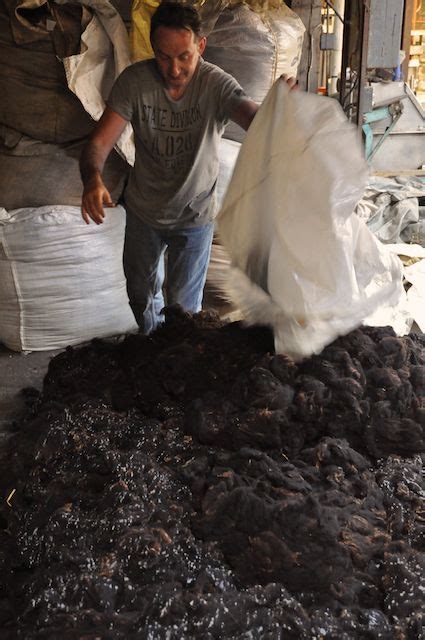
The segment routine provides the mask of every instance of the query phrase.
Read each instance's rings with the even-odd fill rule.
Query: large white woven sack
[[[257,13],[245,4],[239,4],[233,7],[229,7],[222,11],[212,31],[208,36],[204,57],[209,62],[216,64],[234,77],[241,85],[247,94],[256,102],[261,103],[276,79],[283,73],[295,77],[301,57],[305,28],[301,19],[283,2],[277,7],[269,8]],[[230,122],[226,128],[224,137],[241,142],[246,134],[236,123]]]
[[[30,209],[0,210],[0,342],[15,351],[38,351],[54,349],[82,343],[95,337],[105,337],[128,332],[137,328],[128,301],[122,263],[122,257],[125,221],[125,211],[121,206],[111,210],[102,225],[85,225],[78,207],[62,206],[44,206]]]
[[[233,267],[228,285],[229,294],[249,322],[271,325],[274,330],[276,350],[298,359],[321,351],[325,345],[359,325],[382,304],[396,305],[404,294],[402,283],[402,266],[398,257],[388,251],[353,212],[364,191],[368,172],[356,128],[348,122],[339,104],[334,99],[290,90],[282,80],[278,80],[257,113],[239,153],[236,165],[218,220],[220,238],[231,258]]]

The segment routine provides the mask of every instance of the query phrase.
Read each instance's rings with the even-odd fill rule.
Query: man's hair
[[[193,6],[174,1],[170,1],[166,0],[160,4],[152,16],[150,30],[150,38],[152,45],[155,32],[160,26],[176,29],[184,29],[193,31],[196,37],[200,37],[201,33],[201,21],[197,11]]]

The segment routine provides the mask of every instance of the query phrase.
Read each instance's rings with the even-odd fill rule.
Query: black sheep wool
[[[317,355],[298,363],[273,351],[273,337],[266,327],[245,328],[238,323],[224,324],[212,313],[188,314],[170,307],[164,324],[152,336],[130,335],[120,340],[94,340],[90,345],[65,350],[51,361],[41,394],[26,389],[28,408],[2,452],[0,483],[4,498],[0,513],[0,622],[2,639],[103,639],[114,640],[247,639],[418,640],[422,634],[425,572],[422,463],[425,417],[425,336],[396,337],[392,329],[364,327],[336,340]]]

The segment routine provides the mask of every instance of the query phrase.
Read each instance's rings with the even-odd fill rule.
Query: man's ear
[[[205,49],[207,40],[205,36],[199,39],[198,46],[198,51],[201,57]]]

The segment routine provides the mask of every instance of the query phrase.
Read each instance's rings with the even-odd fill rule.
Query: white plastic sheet
[[[92,9],[94,13],[93,17],[81,37],[81,52],[77,55],[64,58],[63,62],[69,89],[78,97],[86,111],[91,115],[94,120],[99,120],[105,108],[105,102],[108,97],[114,81],[125,68],[131,64],[130,47],[126,28],[119,14],[108,0],[73,0]],[[127,125],[116,145],[117,149],[129,164],[133,165],[135,156],[133,132],[131,126]],[[70,0],[55,0],[62,4],[66,4]]]
[[[95,337],[104,337],[128,332],[137,328],[128,300],[122,262],[125,221],[125,211],[121,206],[110,210],[102,225],[85,225],[79,207],[58,206],[7,210],[0,208],[0,341],[14,351],[39,351],[60,348],[85,342]]]
[[[359,217],[364,220],[375,236],[385,243],[413,242],[416,235],[416,242],[420,241],[421,235],[425,235],[425,220],[421,220],[421,208],[419,204],[419,198],[425,195],[425,182],[415,176],[398,176],[391,178],[371,176],[363,197],[356,207],[356,212]]]
[[[414,321],[421,331],[425,333],[425,248],[417,244],[397,243],[395,244],[387,244],[388,249],[400,256],[405,263],[403,270],[404,279],[407,290],[406,300],[403,306],[404,311],[408,313],[408,317],[409,323],[407,333],[412,329]],[[410,259],[412,261],[409,265]]]
[[[356,130],[347,120],[338,103],[333,99],[289,90],[285,83],[278,79],[255,117],[242,148],[218,220],[220,238],[231,257],[232,269],[227,288],[232,301],[242,310],[247,322],[269,324],[274,328],[276,350],[298,359],[321,351],[325,345],[354,328],[382,304],[395,305],[403,295],[401,261],[380,243],[353,212],[364,191],[367,177],[367,168]]]

